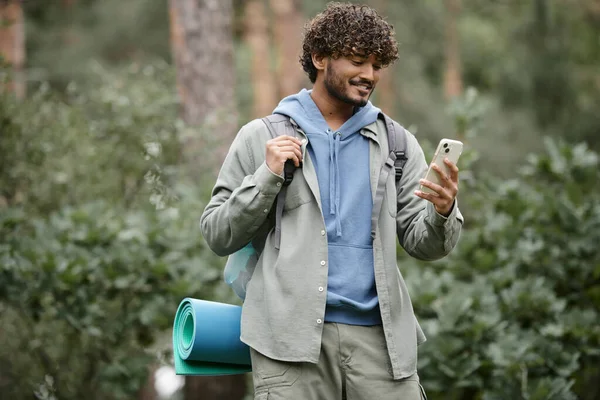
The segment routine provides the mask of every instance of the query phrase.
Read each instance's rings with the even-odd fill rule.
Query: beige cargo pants
[[[420,384],[417,374],[401,380],[393,380],[382,326],[359,326],[330,323],[325,323],[323,331],[321,353],[318,364],[275,361],[251,349],[255,395],[254,400],[426,400],[426,395]]]

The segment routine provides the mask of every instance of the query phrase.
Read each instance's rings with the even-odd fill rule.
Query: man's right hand
[[[299,167],[302,160],[302,153],[301,149],[302,141],[295,137],[284,135],[282,135],[268,141],[266,145],[266,163],[270,170],[274,173],[282,176],[283,174],[285,162],[289,159],[293,160],[295,166]]]

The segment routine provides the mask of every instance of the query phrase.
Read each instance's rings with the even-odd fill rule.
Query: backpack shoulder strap
[[[284,179],[283,186],[276,198],[275,223],[275,248],[279,250],[281,238],[281,222],[287,189],[293,178],[295,167],[292,161],[288,160],[285,164],[284,169]],[[281,135],[296,136],[296,132],[290,121],[289,117],[281,114],[275,114],[262,118],[270,133],[273,139]]]
[[[389,174],[393,168],[395,172],[395,179],[396,191],[398,190],[400,181],[403,174],[403,170],[407,160],[406,150],[407,144],[406,132],[404,128],[384,113],[380,113],[380,118],[382,118],[385,124],[389,151],[387,159],[381,169],[372,210],[371,227],[371,238],[375,239],[377,224],[385,193],[385,189]]]
[[[296,131],[292,125],[289,117],[281,114],[273,114],[263,118],[262,119],[270,132],[272,139],[282,135],[296,136]],[[286,162],[284,170],[284,181],[283,186],[288,186],[292,180],[295,167],[291,161]]]
[[[403,174],[403,170],[407,160],[406,152],[407,144],[407,138],[406,131],[402,126],[385,114],[382,113],[386,126],[387,130],[388,144],[390,152],[394,152],[395,154],[394,166],[395,170],[395,179],[397,187]]]
[[[278,136],[285,135],[295,136],[295,131],[292,126],[289,117],[281,114],[273,114],[266,117],[262,118],[262,122],[263,121],[267,127],[273,139]]]

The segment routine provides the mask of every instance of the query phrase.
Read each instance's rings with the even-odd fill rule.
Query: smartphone
[[[432,167],[434,164],[439,166],[443,172],[449,175],[450,171],[448,166],[444,163],[444,159],[447,158],[456,165],[463,150],[463,143],[459,141],[445,138],[440,140],[430,165],[424,179],[437,184],[441,186],[441,180],[439,174]],[[420,190],[425,193],[436,193],[426,186],[421,185]]]

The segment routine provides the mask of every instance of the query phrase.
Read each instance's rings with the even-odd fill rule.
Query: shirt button
[[[322,322],[322,320],[321,319],[317,319],[316,323],[317,321],[317,324],[321,324]]]
[[[264,213],[268,213],[269,210],[268,209],[264,209],[263,211]]]
[[[277,182],[276,185],[279,187],[282,185],[281,182]]]
[[[321,266],[325,266],[326,265],[326,261],[323,260],[320,262]]]
[[[321,235],[324,236],[325,236],[326,232],[325,230],[321,230]]]
[[[322,287],[320,287],[318,288],[319,292],[323,292],[324,290],[324,288]]]

